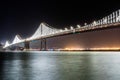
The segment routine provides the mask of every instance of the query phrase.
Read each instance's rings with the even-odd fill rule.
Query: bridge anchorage
[[[101,20],[93,21],[93,22],[89,24],[85,24],[84,26],[77,25],[77,27],[75,28],[71,26],[70,26],[69,30],[68,28],[62,29],[57,29],[52,27],[45,23],[41,23],[38,28],[32,36],[28,38],[24,39],[23,39],[18,35],[16,35],[12,43],[11,43],[8,41],[7,40],[3,48],[5,49],[14,47],[15,46],[20,46],[20,48],[24,48],[24,50],[31,50],[30,45],[31,47],[31,42],[37,40],[39,40],[39,43],[37,43],[41,45],[39,47],[41,48],[38,50],[47,50],[47,39],[53,37],[59,36],[63,36],[65,35],[79,33],[89,31],[100,29],[108,28],[118,26],[120,25],[120,9],[116,11],[109,15],[104,17],[105,18],[99,19]]]

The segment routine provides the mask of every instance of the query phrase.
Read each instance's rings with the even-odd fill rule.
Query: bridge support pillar
[[[46,39],[44,38],[45,39],[41,39],[40,50],[45,51],[46,51]]]
[[[29,50],[30,48],[30,42],[29,41],[25,41],[24,46],[25,50]]]

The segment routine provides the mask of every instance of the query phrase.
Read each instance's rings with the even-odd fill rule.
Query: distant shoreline
[[[97,51],[101,52],[105,51],[103,52],[110,52],[108,51],[116,52],[120,52],[120,50],[45,50],[39,51],[41,50],[32,50],[20,51],[14,51],[16,50],[12,51],[11,50],[9,51],[0,51],[1,52],[25,52],[38,51],[42,52],[42,51],[47,51],[45,52],[54,51],[52,52],[56,51],[63,52],[61,51],[70,52],[74,51],[73,52],[75,51],[76,52],[89,52],[87,51],[93,52]]]

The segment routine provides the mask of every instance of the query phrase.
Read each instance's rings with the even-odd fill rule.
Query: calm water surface
[[[0,53],[0,80],[120,80],[120,52],[7,52],[5,53]]]

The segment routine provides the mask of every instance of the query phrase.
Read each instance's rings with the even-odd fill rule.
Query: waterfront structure
[[[83,26],[78,25],[74,28],[73,26],[70,26],[70,28],[61,29],[57,29],[52,27],[45,23],[41,23],[37,30],[36,31],[31,37],[24,39],[23,39],[18,35],[16,35],[12,43],[9,43],[7,40],[4,47],[5,49],[9,48],[13,49],[15,48],[29,50],[120,50],[120,36],[119,38],[120,30],[120,10],[117,10],[111,14],[99,20],[95,21],[91,22],[93,23],[83,25]]]

